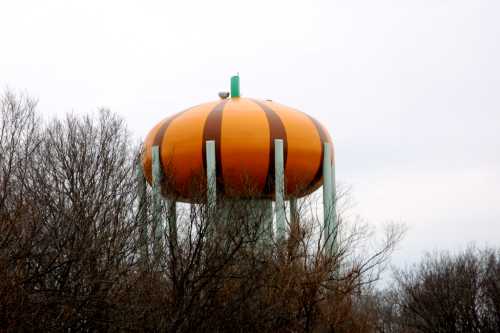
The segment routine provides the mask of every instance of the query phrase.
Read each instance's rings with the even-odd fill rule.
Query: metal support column
[[[206,154],[207,176],[207,196],[208,204],[210,208],[214,208],[216,204],[216,169],[215,146],[215,141],[211,140],[206,141]]]
[[[332,244],[333,253],[336,253],[338,249],[337,248],[337,243],[339,240],[337,215],[336,210],[337,201],[336,190],[336,186],[335,165],[332,161],[332,165],[331,169],[332,169],[331,175],[332,191],[331,189],[332,197],[332,206],[331,225],[332,233],[334,236]]]
[[[214,223],[215,216],[215,212],[217,207],[217,199],[216,176],[216,167],[215,144],[215,140],[206,141],[206,161],[207,183],[207,219],[206,223]],[[208,226],[212,229],[216,226]]]
[[[324,217],[323,235],[326,253],[329,255],[333,255],[334,251],[334,246],[336,235],[336,230],[335,226],[336,214],[334,198],[334,190],[335,192],[332,170],[332,161],[329,143],[324,143],[323,176],[323,195]]]
[[[168,210],[168,214],[167,218],[168,222],[169,241],[171,246],[174,248],[178,247],[177,246],[178,239],[177,230],[177,220],[176,201],[172,200],[168,200],[167,202]]]
[[[295,198],[290,198],[289,203],[290,201],[290,216],[291,234],[296,233],[298,232],[300,228],[299,221],[299,217],[297,203],[297,199]],[[295,237],[298,237],[298,234],[296,234]]]
[[[258,233],[259,231],[259,237],[263,244],[271,244],[273,239],[274,234],[273,227],[273,217],[272,200],[266,199],[255,199],[252,203],[252,217],[259,226]]]
[[[161,248],[163,231],[163,225],[161,216],[163,211],[161,193],[161,182],[162,172],[158,146],[152,146],[152,178],[153,200],[152,214],[153,214],[152,236],[154,241],[153,244],[153,250],[155,254],[158,254]]]
[[[276,219],[277,239],[280,240],[285,238],[286,230],[286,224],[285,207],[284,198],[285,194],[284,183],[284,169],[283,146],[283,139],[276,139],[275,142],[275,211]]]
[[[148,237],[147,210],[146,193],[147,187],[145,179],[141,162],[137,162],[137,167],[136,173],[137,181],[138,207],[138,221],[140,233],[139,236],[139,247],[140,259],[143,263],[147,263],[149,255],[148,242]]]

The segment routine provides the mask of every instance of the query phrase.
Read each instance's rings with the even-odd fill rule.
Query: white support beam
[[[274,237],[273,222],[273,215],[272,200],[268,199],[254,199],[251,204],[252,210],[252,217],[259,226],[259,235],[261,243],[268,245],[272,243]]]
[[[206,223],[208,223],[207,230],[210,236],[215,230],[215,222],[216,218],[221,219],[226,219],[222,217],[216,215],[217,207],[217,185],[216,170],[217,166],[216,163],[215,144],[215,140],[209,140],[205,142],[206,148],[206,162],[207,184],[207,208]]]
[[[335,186],[331,154],[329,143],[324,143],[323,176],[323,197],[324,217],[323,236],[326,253],[333,256],[336,234],[336,226],[335,228],[336,213],[334,197]]]
[[[335,165],[332,161],[332,170],[331,174],[332,180],[332,192],[331,190],[332,196],[332,204],[331,227],[331,231],[334,236],[332,243],[332,249],[333,253],[337,252],[337,243],[339,239],[338,229],[338,225],[336,207],[337,203],[336,188]]]
[[[290,198],[290,217],[291,225],[295,225],[299,224],[299,219],[297,203],[297,199],[295,198]]]
[[[169,239],[170,245],[174,248],[178,247],[177,246],[178,241],[177,228],[177,212],[176,210],[177,204],[175,200],[167,200],[168,214],[167,218],[168,222],[169,234]]]
[[[160,158],[159,153],[159,146],[152,146],[152,179],[153,201],[152,214],[153,212],[153,223],[152,230],[154,241],[153,246],[155,251],[159,251],[161,247],[163,232],[163,225],[161,217],[163,209],[162,205],[161,190],[161,185],[162,171]]]
[[[207,186],[207,202],[209,209],[213,210],[216,206],[217,195],[216,192],[217,191],[216,186],[216,166],[215,145],[215,141],[211,140],[206,141],[206,152]]]
[[[147,188],[146,181],[143,170],[141,160],[137,164],[136,176],[137,184],[138,206],[138,220],[140,233],[139,238],[140,256],[143,263],[147,263],[149,256],[148,241],[147,208],[146,199],[145,201]]]
[[[290,201],[290,234],[294,237],[299,237],[300,224],[297,203],[297,199],[295,198],[290,198],[289,203]]]
[[[275,211],[276,219],[277,239],[280,240],[285,238],[286,232],[285,199],[284,176],[284,168],[283,139],[276,139],[275,142]]]

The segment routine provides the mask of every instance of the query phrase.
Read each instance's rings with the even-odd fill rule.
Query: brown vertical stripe
[[[318,121],[311,117],[307,115],[309,119],[313,122],[320,137],[321,151],[321,157],[319,165],[314,177],[310,183],[307,188],[311,188],[321,180],[323,175],[323,170],[324,148],[324,143],[330,142],[327,135],[324,131],[322,127],[318,122]]]
[[[202,147],[202,154],[203,166],[206,173],[206,141],[211,140],[215,140],[216,168],[217,188],[217,192],[224,193],[224,186],[222,170],[221,147],[221,131],[223,111],[224,107],[228,100],[223,100],[218,104],[214,108],[209,114],[204,125]]]
[[[270,141],[269,160],[268,171],[265,183],[264,194],[269,195],[273,195],[275,190],[275,139],[283,139],[284,168],[286,165],[288,150],[288,145],[285,127],[284,126],[279,116],[268,106],[262,102],[252,99],[252,101],[259,105],[264,111],[268,121],[270,136]]]
[[[160,161],[162,161],[161,156],[162,147],[161,147],[163,140],[165,134],[168,128],[172,121],[187,111],[191,109],[192,108],[190,108],[175,114],[168,119],[160,128],[157,133],[154,139],[152,146],[157,146],[159,147]]]

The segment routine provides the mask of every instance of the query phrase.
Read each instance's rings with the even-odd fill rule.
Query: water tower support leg
[[[177,233],[177,220],[176,201],[172,200],[169,200],[167,204],[168,204],[168,219],[169,233],[169,237],[170,243],[173,248],[177,247],[178,236]]]
[[[148,250],[147,221],[146,217],[147,215],[147,207],[145,198],[146,196],[146,188],[147,190],[146,182],[143,171],[141,161],[137,165],[137,191],[139,204],[138,211],[138,220],[140,233],[139,236],[140,256],[143,263],[147,263],[149,255]]]
[[[330,147],[329,143],[324,143],[323,177],[323,195],[324,217],[323,235],[326,253],[329,255],[333,255],[336,235],[336,218],[335,195],[334,196],[335,188],[335,184],[330,151]]]
[[[264,206],[264,212],[265,210],[264,217],[264,221],[266,228],[266,236],[269,243],[272,243],[274,237],[273,222],[273,213],[272,200],[265,200]]]
[[[161,217],[163,209],[162,209],[161,186],[161,182],[162,172],[160,163],[159,152],[159,146],[152,146],[152,162],[153,204],[153,223],[152,230],[154,241],[153,245],[155,253],[159,253],[159,249],[160,251],[163,232]]]
[[[279,240],[284,239],[286,231],[285,209],[284,198],[285,193],[284,184],[284,170],[283,147],[283,140],[279,139],[275,139],[275,144],[275,208],[276,219],[277,239]]]
[[[273,215],[272,200],[268,199],[257,199],[253,202],[252,206],[255,218],[255,222],[259,223],[259,237],[263,244],[271,244],[273,240],[274,233],[273,228]]]
[[[291,229],[291,233],[293,232],[297,232],[299,229],[299,219],[297,203],[297,199],[295,198],[290,198],[290,213]]]
[[[211,218],[215,216],[215,211],[217,206],[216,171],[215,140],[206,141],[206,151],[207,185],[207,201],[208,223],[213,223],[213,218]]]
[[[331,174],[332,180],[332,215],[331,219],[332,227],[332,232],[334,235],[332,246],[334,252],[337,252],[337,243],[339,235],[338,234],[338,225],[336,207],[337,204],[336,187],[335,166],[336,165],[332,165],[332,170]]]

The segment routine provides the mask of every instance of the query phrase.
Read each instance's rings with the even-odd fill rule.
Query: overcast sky
[[[474,240],[478,245],[500,245],[500,0],[447,0],[241,1],[88,1],[44,1],[0,0],[0,87],[25,91],[39,99],[39,109],[47,118],[70,111],[93,112],[99,107],[107,107],[123,116],[136,137],[143,138],[151,127],[163,118],[192,105],[216,99],[218,91],[229,90],[230,75],[240,72],[242,95],[257,98],[268,98],[305,111],[325,124],[335,142],[338,181],[351,187],[355,205],[353,212],[378,225],[388,221],[405,222],[410,228],[395,259],[397,265],[415,261],[426,250],[462,248]]]

